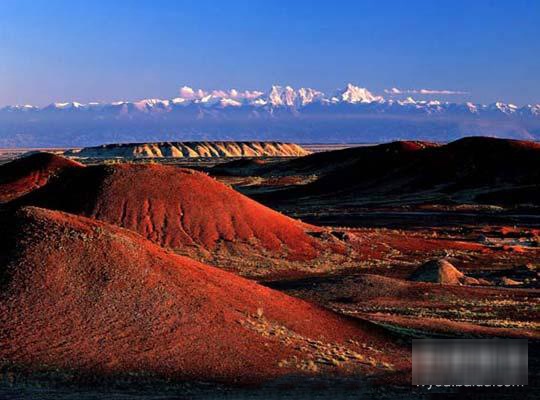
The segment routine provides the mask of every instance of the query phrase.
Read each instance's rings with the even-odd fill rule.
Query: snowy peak
[[[316,101],[320,101],[324,99],[324,94],[321,92],[311,88],[300,88],[298,91],[298,97],[302,106],[312,103]]]
[[[410,96],[403,100],[398,100],[398,104],[403,105],[415,105],[418,103]]]
[[[242,106],[242,102],[237,100],[233,98],[224,98],[220,99],[220,104],[222,107],[226,107],[230,106],[234,107],[238,107]]]
[[[470,102],[466,102],[465,105],[465,106],[470,113],[477,114],[478,112],[478,108],[475,104]]]
[[[243,91],[239,91],[236,89],[207,91],[200,89],[194,89],[188,86],[184,86],[180,89],[179,97],[172,100],[172,103],[176,105],[199,104],[206,106],[220,105],[223,107],[232,106],[237,107],[248,103],[262,96],[264,92],[258,91],[251,91],[247,90]]]
[[[282,105],[290,106],[294,106],[297,95],[293,88],[289,86],[284,87],[273,85],[269,93],[268,98],[269,103],[273,106],[284,106]]]
[[[269,92],[267,102],[273,106],[278,106],[299,107],[307,105],[316,101],[320,101],[324,99],[324,93],[311,88],[301,88],[296,90],[289,86],[283,87],[274,85]]]
[[[136,108],[142,111],[148,111],[156,108],[167,109],[169,106],[170,102],[169,100],[153,99],[144,99],[137,102],[133,103]]]
[[[540,104],[535,104],[537,105],[528,105],[524,107],[520,110],[522,114],[527,115],[536,116],[540,116]]]
[[[338,102],[343,102],[355,104],[356,103],[366,103],[379,102],[383,101],[383,97],[373,95],[368,89],[359,87],[349,83],[345,88],[337,92],[335,96]]]
[[[508,115],[512,114],[516,112],[518,108],[516,105],[512,104],[508,104],[501,102],[496,102],[488,107],[489,109],[493,111],[497,111]]]
[[[240,91],[236,89],[207,91],[200,89],[195,89],[185,86],[180,89],[180,96],[172,100],[172,104],[199,104],[207,106],[218,104],[224,107],[231,106],[238,107],[244,105],[256,106],[285,107],[301,107],[316,101],[320,101],[324,99],[324,94],[317,90],[310,88],[301,88],[297,90],[289,86],[273,85],[267,93],[256,90],[251,91],[249,90]]]
[[[76,102],[55,102],[48,107],[50,108],[60,110],[73,109],[77,109],[82,108],[85,106],[83,104]]]
[[[1,111],[3,110],[8,112],[25,111],[31,111],[38,110],[39,108],[32,105],[26,104],[24,105],[10,105],[5,107],[1,109],[0,110]]]

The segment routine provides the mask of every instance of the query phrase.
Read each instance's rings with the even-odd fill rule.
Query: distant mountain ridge
[[[107,103],[82,103],[74,102],[54,103],[41,108],[28,105],[0,108],[0,146],[82,146],[95,145],[105,142],[139,141],[204,140],[280,140],[298,142],[378,142],[399,139],[452,140],[463,136],[482,135],[527,139],[540,139],[540,104],[521,106],[500,102],[491,104],[457,103],[438,101],[415,100],[411,97],[401,100],[375,95],[367,89],[350,84],[330,95],[311,88],[295,89],[289,86],[272,86],[268,92],[254,91],[221,90],[205,91],[184,87],[180,89],[180,96],[172,99],[146,99],[132,102],[126,101]]]

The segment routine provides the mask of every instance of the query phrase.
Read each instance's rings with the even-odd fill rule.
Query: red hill
[[[62,157],[50,153],[40,152],[21,158],[0,166],[0,203],[9,201],[14,199],[46,184],[51,176],[66,168],[70,168],[83,167],[78,163]]]
[[[17,204],[33,205],[75,213],[109,222],[138,232],[147,238],[161,245],[173,248],[196,246],[211,250],[219,246],[235,249],[265,249],[292,259],[314,258],[321,246],[317,240],[307,234],[307,230],[317,229],[278,213],[242,195],[202,173],[191,170],[159,165],[120,164],[112,166],[93,166],[67,172],[41,189],[20,200]]]
[[[499,199],[497,193],[516,192],[522,194],[519,202],[538,203],[538,199],[526,198],[526,193],[536,193],[540,179],[540,143],[483,137],[469,137],[440,146],[416,142],[398,142],[382,145],[350,149],[312,155],[288,162],[289,166],[297,165],[305,169],[306,173],[316,173],[319,178],[311,184],[258,197],[271,201],[278,200],[305,201],[304,197],[343,204],[370,205],[412,204],[425,202],[460,203],[477,202],[488,198],[491,203],[509,204],[508,197]],[[288,165],[283,163],[280,169]]]
[[[243,176],[248,174],[266,176],[309,175],[325,175],[335,171],[342,171],[355,167],[359,164],[364,165],[371,163],[390,164],[405,155],[427,148],[436,147],[435,143],[418,141],[398,141],[374,146],[361,146],[331,151],[320,152],[284,161],[259,165],[236,162],[231,162],[219,165],[209,170],[212,174],[222,174]],[[356,169],[356,174],[364,171]]]
[[[140,376],[227,382],[245,382],[271,378],[290,373],[382,371],[389,367],[380,364],[405,357],[407,352],[392,345],[378,329],[337,315],[323,309],[226,272],[174,254],[146,240],[136,233],[101,222],[60,212],[29,207],[21,210],[0,224],[0,283],[0,359],[3,367],[15,366],[29,370],[61,371],[108,376],[134,372]]]
[[[372,146],[361,146],[332,151],[321,152],[283,162],[269,166],[285,172],[290,171],[302,172],[308,174],[312,174],[320,172],[327,172],[343,168],[347,168],[352,166],[359,162],[379,162],[383,164],[386,162],[390,162],[405,155],[428,148],[437,147],[435,143],[418,141],[398,141]]]

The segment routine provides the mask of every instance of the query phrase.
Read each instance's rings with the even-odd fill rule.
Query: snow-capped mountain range
[[[212,90],[208,91],[183,86],[179,91],[179,96],[171,99],[150,99],[104,103],[59,102],[43,107],[28,105],[7,106],[0,109],[0,145],[85,145],[116,141],[168,139],[196,140],[207,139],[246,139],[337,142],[350,141],[377,141],[407,138],[437,139],[444,140],[467,135],[478,134],[536,139],[540,139],[540,104],[521,106],[499,102],[491,104],[456,103],[433,100],[397,99],[390,90],[388,98],[371,93],[368,89],[349,84],[332,94],[309,88],[295,89],[289,86],[273,86],[267,91]]]
[[[344,104],[367,105],[376,105],[375,109],[381,111],[393,107],[411,108],[429,113],[460,110],[474,114],[485,112],[497,112],[508,115],[516,113],[520,114],[540,116],[540,104],[517,107],[516,105],[499,102],[487,105],[468,103],[461,104],[448,102],[418,100],[408,97],[404,100],[386,99],[382,96],[375,95],[367,89],[349,84],[344,88],[328,95],[318,90],[310,88],[303,88],[295,89],[290,86],[282,86],[274,85],[268,92],[258,91],[239,91],[235,89],[206,91],[185,86],[180,89],[180,96],[170,99],[145,99],[131,102],[127,101],[120,101],[109,103],[92,102],[85,104],[77,102],[57,102],[41,108],[30,105],[18,105],[1,108],[0,112],[68,110],[94,110],[130,108],[141,112],[171,110],[176,107],[194,105],[210,108],[244,107],[269,108],[285,107],[298,109],[313,104],[318,104],[330,106]]]

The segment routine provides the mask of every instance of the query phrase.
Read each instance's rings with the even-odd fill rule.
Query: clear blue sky
[[[330,91],[350,81],[378,93],[388,87],[450,89],[470,92],[467,100],[489,102],[501,99],[519,104],[540,103],[540,1],[472,1],[315,1],[216,0],[212,1],[97,1],[47,1],[1,0],[0,5],[0,105],[26,103],[39,105],[62,100],[92,101],[131,100],[150,97],[170,98],[176,95],[179,87],[185,84],[208,89],[265,89],[273,83],[315,87]]]

